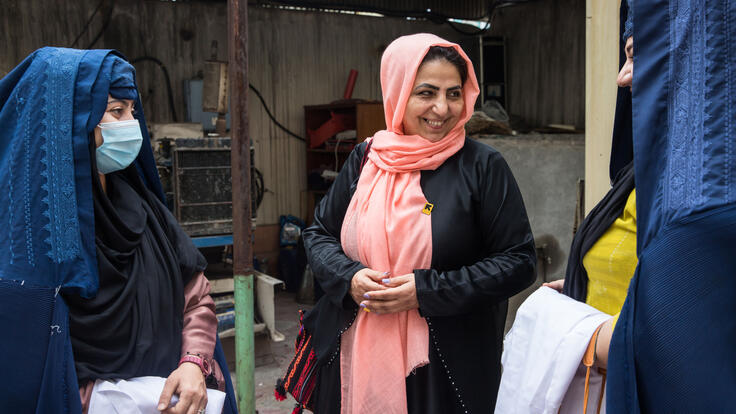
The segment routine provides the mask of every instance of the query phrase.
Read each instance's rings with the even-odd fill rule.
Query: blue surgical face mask
[[[139,153],[143,141],[141,131],[138,120],[133,120],[101,123],[99,124],[103,141],[102,145],[96,149],[97,168],[100,173],[105,174],[124,169],[130,165],[135,159]]]

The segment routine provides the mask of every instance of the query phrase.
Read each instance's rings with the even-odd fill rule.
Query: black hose
[[[249,87],[257,96],[261,102],[267,114],[274,124],[285,132],[293,137],[298,139],[306,143],[306,139],[298,135],[291,131],[276,120],[272,113],[270,111],[267,105],[259,91],[251,84],[249,82]]]
[[[80,39],[87,31],[92,20],[99,10],[104,2],[104,0],[101,0],[93,12],[89,17],[84,26],[82,31],[79,33],[70,47],[73,48],[75,47],[77,43]]]
[[[175,123],[178,122],[178,117],[176,113],[174,102],[173,93],[172,89],[169,75],[167,70],[165,66],[161,61],[154,57],[148,56],[141,56],[130,61],[131,65],[141,61],[150,61],[156,63],[161,69],[163,73],[165,80],[168,95],[169,105],[173,120]]]
[[[109,10],[103,21],[102,27],[98,33],[95,37],[89,44],[85,49],[91,49],[94,45],[101,37],[107,28],[111,20],[112,16],[115,6],[115,2],[112,2],[110,6],[109,5]]]
[[[253,216],[255,213],[263,201],[265,190],[263,174],[256,168],[253,168],[252,187],[254,194],[252,209],[253,209]]]
[[[150,61],[156,63],[161,69],[165,78],[169,104],[174,122],[178,122],[178,117],[175,108],[172,88],[168,72],[164,64],[156,58],[151,56],[141,56],[130,61],[131,65],[143,61]],[[263,106],[267,114],[274,124],[291,136],[305,142],[307,141],[302,137],[291,131],[279,122],[272,114],[260,92],[251,84],[249,84],[249,88],[256,94]]]

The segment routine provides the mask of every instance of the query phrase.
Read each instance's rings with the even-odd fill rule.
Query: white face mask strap
[[[119,128],[133,126],[133,125],[140,126],[140,122],[136,118],[131,120],[117,121],[106,122],[102,123],[102,122],[96,125],[102,129]]]

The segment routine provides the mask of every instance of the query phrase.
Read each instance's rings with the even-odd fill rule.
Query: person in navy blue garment
[[[635,74],[632,78],[633,106],[633,136],[637,201],[637,244],[639,264],[631,284],[611,343],[608,366],[607,411],[615,413],[664,412],[731,412],[736,401],[736,352],[736,320],[733,316],[736,311],[736,203],[736,82],[733,75],[736,56],[733,40],[736,36],[736,4],[729,2],[712,2],[672,0],[637,0],[632,7]]]
[[[6,250],[0,257],[0,329],[9,334],[0,344],[0,352],[8,356],[6,376],[0,387],[0,412],[79,413],[85,408],[79,394],[97,379],[122,379],[150,375],[170,377],[162,399],[178,393],[181,401],[168,412],[202,412],[206,403],[205,380],[213,353],[223,370],[229,397],[224,412],[234,412],[234,397],[222,351],[211,328],[192,333],[192,320],[208,320],[211,298],[202,271],[207,264],[166,208],[135,83],[135,69],[116,51],[43,48],[33,53],[0,81],[0,205],[3,209],[0,242]],[[180,356],[193,342],[206,343],[206,350]]]

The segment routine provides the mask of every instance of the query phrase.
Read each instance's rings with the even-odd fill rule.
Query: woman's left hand
[[[416,294],[415,275],[412,273],[383,280],[383,285],[389,289],[369,292],[365,294],[366,300],[361,302],[360,306],[368,311],[383,314],[395,313],[419,308],[419,306]]]
[[[205,378],[200,367],[193,363],[189,362],[184,362],[175,370],[170,374],[165,383],[159,402],[157,409],[163,413],[174,414],[197,414],[199,410],[204,410],[207,404],[207,393],[206,389]],[[175,406],[168,408],[173,394],[177,394],[179,399]]]
[[[564,286],[565,278],[561,279],[550,282],[543,283],[542,286],[547,287],[548,287],[555,290],[560,293],[562,293]]]

